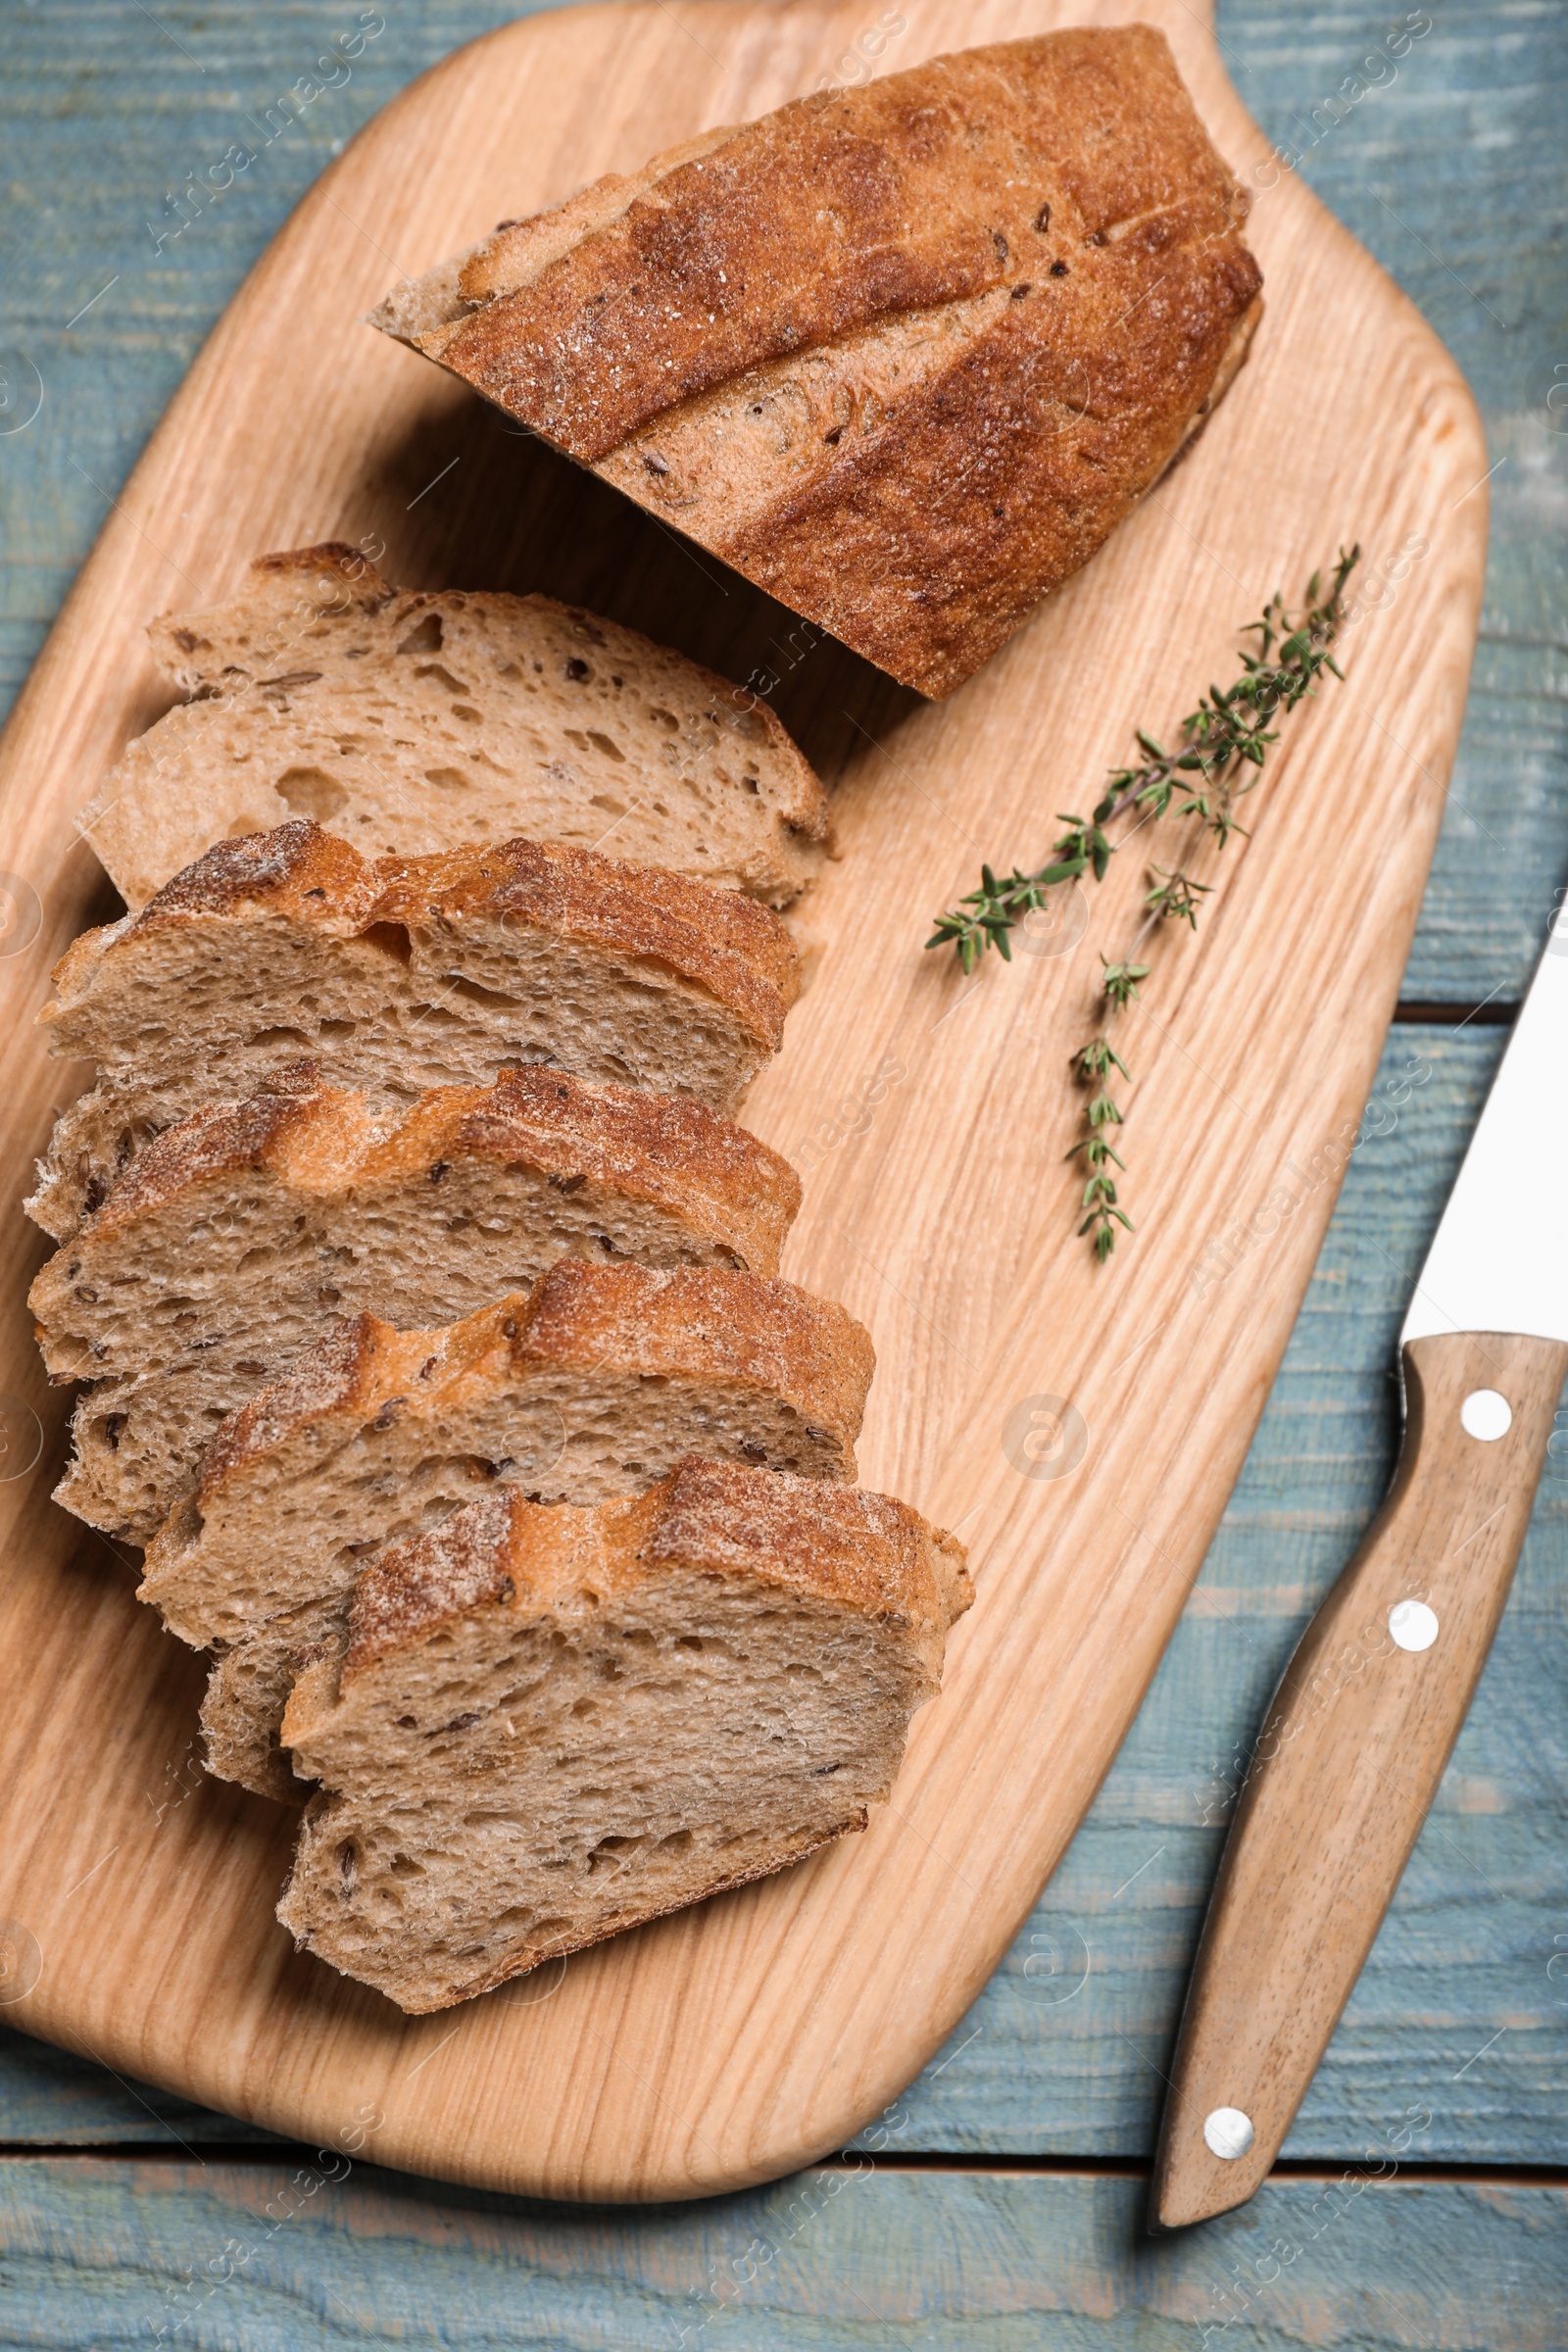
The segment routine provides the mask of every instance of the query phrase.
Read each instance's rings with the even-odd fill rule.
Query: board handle
[[[1245,2203],[1268,2173],[1357,1979],[1411,1851],[1468,1708],[1511,1585],[1568,1368],[1568,1345],[1544,1339],[1461,1333],[1417,1339],[1402,1351],[1408,1417],[1395,1483],[1361,1546],[1299,1641],[1265,1718],[1227,1841],[1190,1984],[1154,2165],[1152,2219],[1156,2229],[1190,2225]]]

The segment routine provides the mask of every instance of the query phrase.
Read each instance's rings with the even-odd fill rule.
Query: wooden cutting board
[[[833,781],[843,853],[808,907],[822,957],[747,1118],[802,1167],[807,1196],[785,1271],[844,1300],[874,1332],[880,1366],[860,1457],[866,1483],[898,1492],[967,1539],[981,1597],[952,1642],[944,1695],[921,1715],[892,1801],[866,1833],[777,1878],[575,1958],[460,2010],[415,2022],[294,1952],[271,1914],[291,1837],[282,1812],[202,1777],[194,1739],[202,1670],[133,1599],[133,1567],[49,1501],[68,1400],[43,1387],[22,1301],[46,1247],[18,1213],[4,1219],[0,1885],[11,2020],[124,2072],[323,2145],[475,2183],[570,2197],[672,2198],[774,2177],[841,2144],[896,2097],[978,1994],[1061,1854],[1133,1717],[1221,1516],[1306,1284],[1395,1001],[1458,733],[1484,573],[1487,457],[1464,382],[1410,305],[1269,152],[1227,81],[1205,18],[1179,0],[1082,11],[1040,0],[677,3],[566,9],[507,27],[448,59],[374,120],[316,186],[232,302],[133,475],[35,668],[4,740],[0,846],[12,909],[0,968],[9,1050],[5,1187],[15,1200],[73,1075],[48,1062],[31,1027],[54,956],[116,904],[72,820],[124,742],[166,705],[140,636],[152,613],[231,594],[253,553],[331,536],[364,543],[401,583],[545,590],[594,604],[764,689]],[[356,322],[394,278],[695,130],[947,49],[1047,29],[1083,19],[1159,22],[1220,148],[1250,183],[1268,308],[1250,363],[1201,441],[1085,571],[948,705],[922,706],[490,412],[438,371]],[[1356,537],[1369,558],[1347,675],[1292,723],[1193,938],[1166,936],[1124,1046],[1135,1075],[1124,1146],[1137,1237],[1100,1270],[1074,1236],[1076,1106],[1064,1062],[1089,1026],[1100,952],[1124,953],[1146,880],[1135,855],[1030,951],[968,979],[922,948],[931,912],[972,885],[980,859],[1040,861],[1060,809],[1084,809],[1141,723],[1162,731],[1234,663],[1239,625]]]

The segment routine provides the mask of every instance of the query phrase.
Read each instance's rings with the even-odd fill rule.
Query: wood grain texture
[[[1470,1704],[1509,1591],[1568,1371],[1568,1343],[1468,1332],[1420,1338],[1402,1350],[1408,1418],[1396,1482],[1361,1545],[1300,1641],[1253,1741],[1188,1992],[1155,2159],[1153,2204],[1161,2227],[1184,2227],[1244,2202],[1267,2175],[1353,1986],[1407,1861]],[[1462,1413],[1476,1393],[1507,1401],[1510,1424],[1472,1435]],[[1242,2118],[1246,2145],[1210,2144],[1210,2118]],[[1414,1607],[1431,1622],[1401,1636],[1396,1617]]]
[[[1249,1749],[1296,1641],[1341,1572],[1387,1487],[1398,1440],[1397,1335],[1420,1265],[1496,1060],[1497,1039],[1404,1026],[1392,1034],[1342,1196],[1261,1426],[1179,1629],[1131,1734],[1063,1863],[991,1985],[906,2098],[921,2147],[1144,2152],[1152,2146],[1192,1955]],[[1568,1674],[1568,1412],[1561,1411],[1512,1596],[1467,1724],[1387,1922],[1285,2148],[1295,2158],[1333,2154],[1419,2100],[1433,2112],[1433,2156],[1561,2164],[1568,2155],[1562,2101],[1568,1961],[1568,1756],[1560,1698]],[[1232,1282],[1249,1281],[1256,1258],[1239,1264]]]
[[[1347,1561],[1388,1483],[1397,1443],[1396,1342],[1410,1290],[1494,1066],[1499,1032],[1400,1027],[1392,1034],[1344,1189],[1267,1408],[1197,1586],[1141,1711],[1066,1857],[979,1997],[900,2102],[909,2148],[956,2153],[1142,2158],[1153,2147],[1180,2006],[1248,1747],[1296,1641]],[[1349,2157],[1417,2103],[1433,2115],[1422,2148],[1434,2162],[1568,2164],[1562,2090],[1568,1968],[1568,1756],[1560,1694],[1568,1685],[1568,1411],[1562,1411],[1513,1592],[1460,1741],[1378,1940],[1285,2146],[1292,2159]],[[263,2134],[20,2034],[0,2036],[0,2141],[214,2146]],[[151,1801],[179,1801],[178,1756]]]
[[[751,1105],[760,1133],[807,1158],[808,1201],[790,1266],[872,1322],[885,1370],[863,1468],[976,1538],[983,1595],[887,1816],[854,1848],[574,1965],[552,2001],[478,2006],[452,2033],[406,2025],[284,1953],[268,1918],[282,1843],[261,1813],[207,1788],[149,1825],[130,1796],[179,1752],[195,1677],[136,1621],[112,1571],[66,1547],[41,1476],[14,1491],[14,1639],[38,1659],[13,1736],[56,1803],[15,1841],[22,1917],[45,1963],[19,2020],[243,2113],[321,2133],[340,2127],[361,2093],[384,2098],[391,2160],[564,2192],[655,2194],[764,2176],[839,2140],[904,2083],[987,1977],[1095,1788],[1156,1661],[1243,1454],[1307,1272],[1396,983],[1457,723],[1478,575],[1481,452],[1463,386],[1388,284],[1290,180],[1258,206],[1253,233],[1274,292],[1271,336],[1204,443],[1102,558],[969,690],[941,711],[910,711],[826,647],[802,651],[780,707],[840,775],[845,857],[812,910],[828,949],[784,1058]],[[40,954],[74,928],[92,894],[91,859],[60,828],[122,734],[156,706],[133,662],[135,618],[194,584],[217,595],[253,545],[377,530],[402,575],[587,594],[743,675],[780,624],[731,582],[720,607],[681,552],[626,518],[346,324],[383,283],[387,245],[418,267],[508,210],[523,210],[595,170],[808,84],[853,19],[714,9],[703,15],[705,69],[661,11],[603,11],[525,25],[446,70],[341,160],[209,349],[128,493],[17,715],[11,870],[38,875]],[[1142,878],[1130,870],[1102,892],[1081,952],[962,985],[920,956],[912,916],[966,883],[978,850],[1031,835],[1041,800],[1117,757],[1133,716],[1179,707],[1261,595],[1322,560],[1325,529],[1396,548],[1415,530],[1433,547],[1396,607],[1361,630],[1356,670],[1293,737],[1197,947],[1172,958],[1134,1035],[1143,1152],[1136,1272],[1108,1289],[1070,1243],[1057,1018],[1077,1011],[1088,955],[1125,930]],[[1091,1432],[1082,1475],[1037,1482],[1006,1458],[1008,1414],[1067,1397]],[[1235,1204],[1266,1223],[1288,1160],[1327,1153],[1330,1176],[1306,1187],[1246,1293],[1214,1277]],[[1258,146],[1185,10],[1170,34],[1218,142],[1245,170]],[[907,55],[1021,28],[1002,6],[912,16]],[[1298,909],[1299,876],[1329,828],[1366,890]],[[906,1072],[865,1134],[838,1144],[838,1103],[890,1054]],[[85,1777],[71,1726],[113,1661],[124,1708]],[[290,358],[257,359],[284,315],[311,368],[309,401],[279,399]],[[496,97],[511,73],[544,132],[521,164]],[[19,1145],[40,1134],[51,1076],[19,1067]],[[112,1924],[127,1954],[157,1946],[163,1965],[105,1973],[90,1954]],[[1373,704],[1395,742],[1369,790],[1356,760]],[[1320,361],[1328,318],[1359,363],[1325,386]],[[236,352],[268,400],[249,414],[228,393]],[[374,209],[374,248],[341,228]]]
[[[1245,2346],[1248,2352],[1394,2352],[1424,2343],[1470,2352],[1552,2352],[1568,2288],[1568,2193],[1559,2188],[1413,2182],[1359,2151],[1355,2169],[1267,2183],[1253,2207],[1181,2238],[1151,2241],[1141,2232],[1142,2180],[821,2171],[700,2207],[576,2212],[404,2180],[369,2167],[62,2160],[8,2163],[0,2223],[9,2340],[74,2352],[164,2341],[205,2352],[268,2352],[416,2343],[602,2352],[604,2347],[733,2347],[735,2352],[842,2352],[869,2344],[920,2345],[927,2352],[1146,2352],[1149,2345]]]
[[[1237,1746],[1252,1735],[1285,1658],[1386,1487],[1397,1439],[1391,1367],[1406,1298],[1494,1060],[1496,1033],[1394,1030],[1373,1095],[1385,1108],[1354,1158],[1266,1411],[1191,1601],[1133,1728],[1066,1857],[984,1992],[903,2100],[909,2146],[1137,2155],[1152,2148],[1175,2019],[1220,1845]],[[0,704],[24,674],[124,473],[244,269],[342,137],[415,71],[511,9],[492,0],[438,0],[390,14],[388,32],[180,242],[155,257],[142,222],[181,173],[222,154],[243,109],[270,99],[344,16],[243,0],[155,10],[199,65],[123,5],[12,9],[0,95],[12,182],[0,219],[0,332],[38,359],[48,395],[36,426],[0,448]],[[1391,88],[1358,105],[1301,161],[1300,173],[1398,280],[1463,363],[1496,455],[1487,599],[1462,745],[1404,987],[1409,999],[1471,1002],[1526,979],[1568,837],[1568,710],[1554,685],[1554,623],[1568,578],[1568,438],[1548,436],[1543,397],[1568,338],[1561,246],[1563,10],[1446,0]],[[1548,1466],[1516,1584],[1468,1723],[1390,1915],[1286,2147],[1348,2159],[1417,2100],[1435,2114],[1424,2147],[1449,2161],[1568,2163],[1562,2093],[1568,1922],[1568,1454]],[[273,2352],[284,2343],[404,2341],[402,2311],[470,2344],[542,2332],[568,2346],[663,2339],[663,2282],[703,2291],[709,2265],[743,2258],[754,2197],[583,2223],[554,2262],[496,2218],[493,2202],[382,2177],[403,2226],[368,2199],[257,2285],[230,2289],[208,2340]],[[1149,2342],[1151,2285],[1177,2240],[1143,2248],[1140,2182],[989,2183],[942,2173],[906,2205],[845,2206],[831,2261],[806,2239],[790,2315],[751,2321],[754,2341],[908,2343],[923,2331],[852,2302],[860,2264],[891,2242],[932,2302],[944,2280],[966,2283],[965,2344]],[[1541,2343],[1565,2300],[1560,2203],[1429,2183],[1405,2193],[1389,2228],[1373,2191],[1312,2248],[1312,2303],[1275,2342]],[[45,2164],[9,2176],[11,2331],[24,2340],[97,2347],[196,2264],[209,2176],[193,2168],[100,2188],[94,2167]],[[0,2140],[221,2142],[261,2133],[23,2034],[0,2034]],[[1217,24],[1229,70],[1268,135],[1284,141],[1394,20],[1384,7],[1222,0]],[[1276,2212],[1278,2182],[1191,2243],[1225,2243],[1207,2287],[1222,2290]],[[1085,1933],[1094,1966],[1074,1999],[1050,2005],[1049,1956]],[[1406,1104],[1391,1106],[1412,1054],[1432,1072]],[[120,282],[72,329],[64,323],[117,272]]]
[[[1491,0],[1441,0],[1430,34],[1373,70],[1383,84],[1350,105],[1340,92],[1350,69],[1382,46],[1401,15],[1370,0],[1221,0],[1217,27],[1229,73],[1267,136],[1300,155],[1296,171],[1401,284],[1459,362],[1485,416],[1494,481],[1487,597],[1463,737],[1404,988],[1408,1001],[1469,1003],[1519,995],[1537,953],[1543,912],[1568,872],[1568,710],[1555,681],[1568,578],[1568,415],[1546,408],[1568,341],[1568,272],[1556,227],[1562,209],[1559,122],[1568,64],[1562,0],[1509,10],[1501,27]],[[417,71],[517,10],[506,0],[435,0],[394,11],[343,82],[264,140],[255,125],[331,32],[353,21],[302,0],[215,0],[155,11],[162,32],[122,0],[82,0],[68,11],[11,3],[0,119],[14,166],[0,221],[0,332],[8,352],[39,369],[46,394],[38,419],[0,448],[0,705],[15,693],[131,463],[245,270],[344,139]],[[258,150],[257,163],[159,251],[149,230],[175,224],[167,194],[219,160],[241,131]]]
[[[1560,241],[1562,151],[1552,128],[1562,118],[1568,63],[1561,0],[1538,10],[1446,0],[1423,13],[1357,5],[1298,8],[1290,0],[1230,0],[1217,20],[1227,65],[1246,103],[1311,187],[1397,278],[1458,361],[1486,417],[1492,504],[1486,597],[1464,734],[1402,994],[1407,1002],[1477,1004],[1494,993],[1516,999],[1530,979],[1552,894],[1568,879],[1568,714],[1557,683],[1568,577],[1568,418],[1555,364],[1568,358],[1568,266]],[[1397,28],[1424,15],[1431,28],[1404,48]]]

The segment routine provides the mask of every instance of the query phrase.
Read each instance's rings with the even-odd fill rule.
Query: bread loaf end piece
[[[292,1694],[282,1733],[300,1768],[320,1778],[277,1914],[303,1946],[416,2014],[452,2005],[556,1957],[768,1873],[861,1826],[896,1775],[912,1712],[938,1690],[947,1626],[970,1596],[960,1548],[894,1499],[693,1458],[649,1493],[588,1510],[533,1505],[514,1494],[482,1500],[372,1564],[357,1588],[346,1651],[310,1669]]]
[[[422,318],[416,289],[400,288],[395,331],[634,499],[904,682],[937,698],[950,694],[1004,642],[1043,596],[1087,561],[1165,468],[1233,374],[1259,314],[1260,271],[1241,236],[1248,196],[1211,145],[1157,29],[1085,26],[937,58],[857,88],[815,93],[739,129],[706,155],[652,165],[628,204],[587,203],[544,268],[523,224],[432,278]]]

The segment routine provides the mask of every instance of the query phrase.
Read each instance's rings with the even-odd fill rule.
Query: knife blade
[[[1244,2204],[1268,2173],[1354,1985],[1411,1852],[1465,1716],[1506,1599],[1568,1373],[1568,1186],[1555,1174],[1547,1200],[1520,1207],[1520,1164],[1561,1172],[1568,1161],[1568,930],[1554,925],[1418,1280],[1398,1344],[1406,1418],[1394,1483],[1359,1548],[1301,1638],[1265,1715],[1223,1853],[1187,1996],[1154,2165],[1151,2220],[1156,2228],[1183,2227]]]

